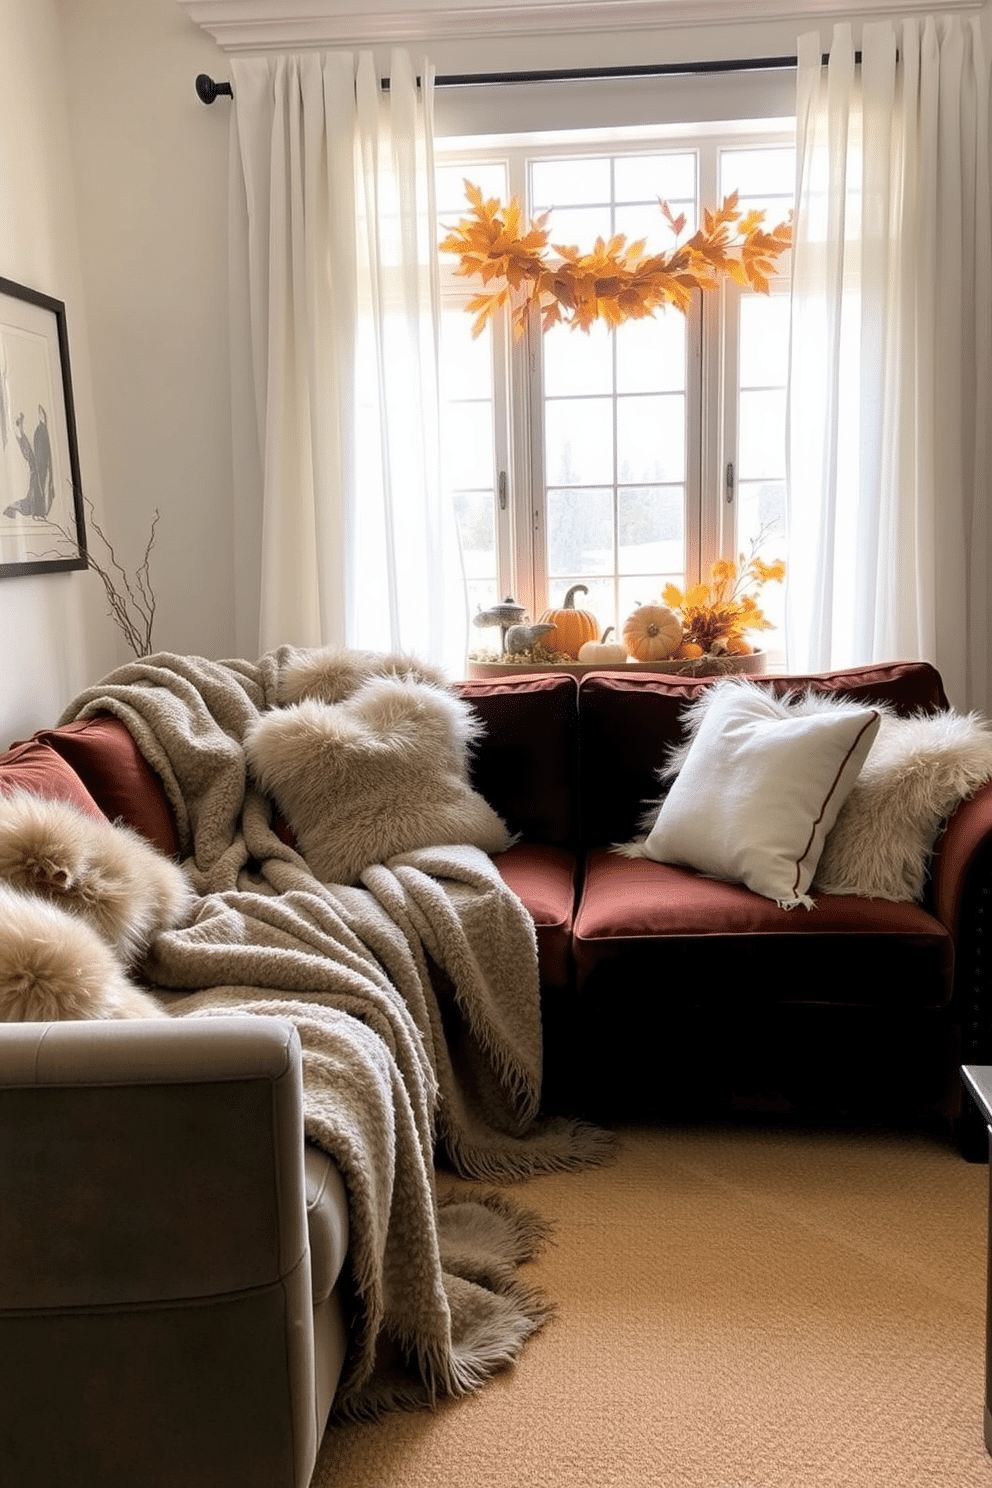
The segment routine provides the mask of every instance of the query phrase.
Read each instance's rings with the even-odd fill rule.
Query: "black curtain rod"
[[[652,64],[607,68],[570,69],[443,75],[435,76],[434,88],[492,86],[579,81],[631,80],[641,78],[703,75],[796,68],[798,64],[797,55],[743,59],[729,59],[682,63]],[[208,75],[200,74],[196,80],[196,90],[203,103],[212,104],[218,95],[234,96],[230,82],[215,83]],[[387,92],[390,87],[389,76],[381,79],[381,88]],[[861,52],[855,52],[854,61],[859,65],[861,61]],[[821,61],[824,66],[829,62],[829,54],[823,54]]]

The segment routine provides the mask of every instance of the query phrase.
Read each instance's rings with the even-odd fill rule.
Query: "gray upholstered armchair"
[[[347,1344],[338,1284],[348,1243],[348,1213],[343,1183],[332,1160],[303,1139],[301,1063],[298,1035],[289,1023],[269,1017],[223,1016],[197,1019],[0,1025],[0,1459],[3,1481],[40,1488],[301,1488],[308,1483]]]

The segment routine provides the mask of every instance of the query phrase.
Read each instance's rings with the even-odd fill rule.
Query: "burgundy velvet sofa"
[[[916,904],[820,894],[815,911],[787,912],[746,888],[648,859],[621,857],[610,848],[635,836],[645,804],[659,795],[656,773],[668,745],[680,740],[682,709],[713,680],[619,669],[584,674],[531,673],[455,683],[486,726],[471,763],[473,782],[519,838],[496,862],[535,919],[545,1024],[545,1107],[602,1120],[675,1118],[740,1105],[888,1114],[931,1112],[955,1123],[963,1149],[985,1155],[985,1135],[961,1094],[959,1064],[992,1062],[992,1017],[985,931],[992,875],[992,784],[979,789],[947,822],[936,844],[924,897]],[[42,731],[0,757],[0,790],[22,785],[130,823],[171,856],[179,844],[164,790],[121,723],[107,716]],[[927,663],[903,661],[814,676],[765,676],[754,679],[781,695],[810,686],[862,702],[885,701],[904,714],[949,706],[939,673]]]
[[[531,909],[537,928],[545,1017],[545,1105],[600,1120],[696,1118],[713,1111],[810,1114],[878,1122],[909,1117],[952,1123],[964,1154],[983,1159],[988,1143],[970,1102],[962,1101],[959,1064],[992,1062],[992,1022],[985,931],[992,878],[992,784],[981,788],[954,813],[938,838],[923,899],[913,904],[851,896],[816,895],[816,909],[787,912],[742,885],[717,881],[681,867],[617,855],[610,847],[634,838],[646,803],[659,796],[656,773],[668,744],[680,741],[682,709],[711,681],[619,669],[574,676],[548,673],[458,684],[488,725],[474,765],[475,783],[521,837],[498,861],[504,877]],[[926,663],[899,662],[815,676],[768,676],[755,679],[780,694],[812,686],[862,702],[888,702],[902,715],[949,706],[938,672]]]

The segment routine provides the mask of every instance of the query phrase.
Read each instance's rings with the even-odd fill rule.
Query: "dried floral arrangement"
[[[688,647],[698,647],[699,651],[686,654],[703,655],[721,651],[730,654],[750,654],[754,649],[744,632],[771,629],[772,625],[758,605],[755,595],[768,581],[784,581],[785,565],[783,559],[767,563],[757,556],[754,543],[750,555],[740,554],[737,560],[718,559],[712,564],[710,582],[692,585],[684,593],[670,582],[663,591],[662,600],[682,621],[684,633],[683,652]]]
[[[712,291],[726,278],[766,294],[777,258],[792,244],[791,224],[784,221],[768,232],[763,229],[763,211],[739,212],[737,192],[728,195],[718,211],[705,210],[702,228],[669,253],[646,254],[644,239],[628,244],[622,233],[606,242],[600,237],[589,254],[576,247],[554,244],[549,252],[546,212],[527,224],[516,197],[505,207],[465,179],[465,193],[472,210],[440,243],[440,250],[460,256],[456,275],[480,278],[488,288],[471,299],[466,308],[476,316],[472,334],[478,337],[488,320],[508,306],[515,334],[522,335],[534,306],[540,310],[543,331],[561,322],[587,330],[598,319],[614,327],[629,319],[647,317],[667,303],[686,313],[695,291]],[[666,202],[659,207],[677,239],[684,230],[686,218],[673,216]]]

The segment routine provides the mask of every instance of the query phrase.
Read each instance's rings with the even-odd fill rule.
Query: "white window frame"
[[[716,557],[733,558],[738,552],[736,482],[731,502],[727,500],[727,466],[731,461],[737,471],[737,383],[736,376],[738,320],[735,310],[741,292],[726,284],[720,290],[697,297],[697,307],[687,315],[688,409],[685,530],[686,580],[693,583],[705,577]],[[505,413],[497,411],[494,455],[496,472],[505,471],[509,497],[503,510],[497,498],[495,515],[499,597],[510,593],[534,616],[561,598],[549,594],[546,585],[541,365],[535,343],[542,333],[535,317],[523,339],[515,343],[505,317],[493,325],[494,386],[503,389]],[[517,196],[527,211],[527,160],[544,155],[594,156],[659,149],[697,152],[700,203],[708,207],[719,204],[719,148],[791,143],[794,137],[792,121],[775,120],[728,126],[723,123],[686,129],[592,131],[558,139],[547,135],[491,142],[437,141],[436,156],[439,163],[461,162],[468,177],[474,162],[501,162],[507,171],[507,196]],[[466,299],[477,286],[456,281]],[[449,303],[453,288],[449,278],[445,290]],[[660,313],[681,314],[672,308]]]

